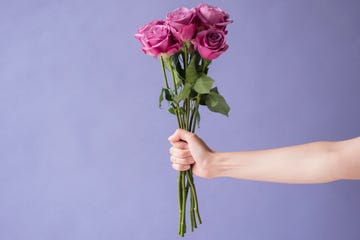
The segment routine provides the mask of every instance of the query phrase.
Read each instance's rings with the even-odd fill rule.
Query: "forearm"
[[[339,158],[341,177],[345,179],[347,179],[360,180],[360,137],[359,137],[347,140],[338,142],[337,147],[337,148],[339,152]]]
[[[264,181],[288,183],[320,183],[333,181],[341,178],[341,168],[339,168],[339,159],[340,161],[338,146],[338,142],[313,142],[313,143],[266,150],[234,152],[218,152],[214,153],[214,161],[211,160],[214,176],[223,176],[243,179]]]

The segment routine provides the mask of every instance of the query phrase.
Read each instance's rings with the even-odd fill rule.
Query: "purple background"
[[[159,61],[140,53],[140,46],[133,36],[138,27],[154,19],[162,19],[166,12],[182,5],[189,7],[198,5],[199,1],[151,1],[79,0],[55,1],[43,0],[23,1],[0,1],[0,240],[45,240],[177,239],[177,173],[170,168],[167,137],[176,129],[175,119],[164,110],[158,110],[157,102],[162,80]],[[221,151],[262,149],[322,140],[340,140],[360,135],[360,1],[274,1],[230,1],[208,1],[228,11],[235,22],[229,27],[228,41],[231,48],[218,60],[213,62],[210,74],[232,108],[229,118],[203,111],[201,128],[197,131],[212,148]],[[195,232],[186,234],[186,239],[339,239],[360,240],[360,181],[339,181],[328,184],[304,185],[290,185],[228,179],[216,179],[208,180],[196,178],[201,211],[204,222]]]

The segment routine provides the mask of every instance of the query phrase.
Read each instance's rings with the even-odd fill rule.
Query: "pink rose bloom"
[[[225,29],[228,24],[234,22],[231,20],[229,20],[229,14],[224,11],[218,7],[213,6],[206,4],[200,4],[196,9],[197,17],[199,18],[200,22],[200,26],[207,28],[216,28],[225,31]]]
[[[218,57],[224,52],[228,49],[228,45],[226,43],[225,38],[225,34],[222,30],[212,29],[208,29],[210,30],[206,30],[199,32],[193,42],[195,48],[203,58],[207,59],[212,60]]]
[[[195,22],[196,20],[196,11],[194,8],[190,9],[184,7],[180,7],[171,12],[166,15],[166,23],[175,28],[178,34],[177,35],[178,38],[185,41],[190,40],[193,38],[197,30],[197,26]]]
[[[172,55],[178,51],[181,47],[179,41],[174,37],[174,33],[175,29],[168,25],[163,21],[153,21],[139,29],[135,36],[138,39],[142,45],[142,49],[146,54],[151,55],[156,57],[162,54]]]

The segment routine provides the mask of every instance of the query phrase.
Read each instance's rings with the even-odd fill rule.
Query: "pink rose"
[[[185,41],[190,40],[193,38],[197,30],[197,26],[195,22],[196,15],[196,11],[194,8],[190,9],[184,7],[180,7],[171,12],[166,15],[166,23],[175,28],[178,34],[177,35],[178,38]]]
[[[160,54],[164,54],[171,55],[177,52],[181,48],[179,41],[174,37],[174,33],[175,29],[165,23],[165,21],[153,21],[139,29],[135,36],[140,42],[142,45],[142,49],[145,53],[156,57],[160,55]]]
[[[228,24],[234,22],[231,20],[229,20],[229,14],[217,7],[206,4],[200,4],[196,9],[197,17],[199,18],[200,22],[200,26],[207,28],[216,28],[225,31],[225,29]]]
[[[222,30],[212,29],[208,29],[210,30],[206,30],[199,32],[193,42],[195,48],[203,58],[207,59],[212,60],[218,57],[224,52],[228,49],[228,45],[226,43],[225,38],[225,34]]]

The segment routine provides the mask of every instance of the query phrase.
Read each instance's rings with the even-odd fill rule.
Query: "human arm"
[[[313,142],[304,144],[272,149],[252,151],[226,152],[217,152],[212,150],[196,135],[186,131],[178,129],[169,139],[173,146],[170,148],[171,160],[173,163],[173,168],[177,170],[186,170],[193,164],[193,173],[198,176],[207,178],[222,177],[229,177],[243,179],[287,183],[320,183],[333,181],[341,179],[360,179],[360,137],[343,141],[331,142]]]

